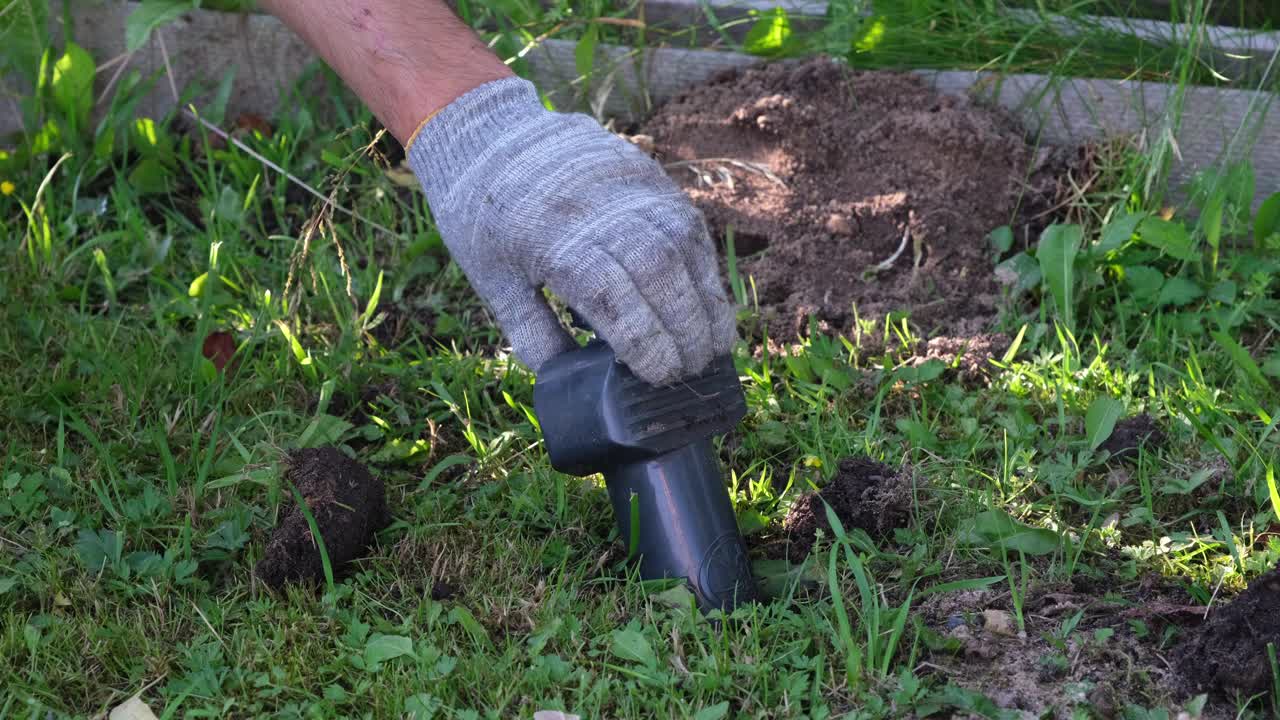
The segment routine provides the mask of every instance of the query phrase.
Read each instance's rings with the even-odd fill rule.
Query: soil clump
[[[655,154],[704,214],[722,246],[731,228],[742,274],[754,278],[771,339],[784,341],[805,335],[812,315],[824,331],[851,332],[856,316],[880,321],[889,312],[909,312],[911,322],[928,335],[971,336],[990,329],[1002,290],[993,274],[994,256],[986,235],[997,227],[1012,223],[1018,241],[1038,237],[1064,189],[1061,180],[1083,156],[1079,153],[1030,146],[1020,125],[1005,112],[935,92],[914,74],[854,71],[834,60],[822,58],[800,62],[781,62],[725,73],[670,100],[639,131],[654,138]]]
[[[1247,589],[1230,602],[1217,608],[1178,653],[1180,670],[1201,690],[1215,690],[1228,697],[1270,694],[1274,691],[1272,670],[1267,651],[1269,642],[1280,647],[1280,567],[1252,581]]]
[[[953,369],[957,377],[966,385],[978,385],[989,379],[995,369],[990,362],[1002,356],[1010,345],[1009,337],[1001,333],[981,333],[967,337],[936,336],[924,343],[923,349],[911,360],[912,364],[919,366],[931,360],[936,360]]]
[[[840,461],[836,476],[818,492],[803,496],[795,502],[784,520],[783,527],[786,537],[786,555],[793,562],[801,562],[811,551],[819,528],[830,536],[831,529],[826,512],[826,505],[830,505],[846,531],[861,529],[874,539],[886,537],[895,529],[906,526],[910,518],[912,503],[912,479],[909,472],[897,470],[867,457],[851,457]]]
[[[1165,445],[1167,439],[1163,431],[1150,414],[1143,413],[1118,422],[1107,440],[1098,449],[1108,451],[1110,460],[1137,460],[1140,448],[1145,448],[1149,451],[1153,451]]]
[[[390,517],[386,505],[384,485],[361,465],[333,447],[296,450],[288,456],[285,479],[300,492],[319,530],[334,574],[339,577],[350,562],[362,556],[373,542],[375,533],[389,523]],[[290,491],[290,499],[281,510],[279,522],[268,542],[263,558],[255,568],[255,574],[268,586],[278,589],[289,583],[324,581],[322,558],[305,515],[294,503]]]

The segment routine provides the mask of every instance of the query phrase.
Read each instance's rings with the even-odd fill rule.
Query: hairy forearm
[[[260,0],[260,5],[290,27],[334,69],[397,139],[407,143],[420,121],[480,84],[512,75],[509,69],[480,42],[466,25],[459,20],[443,0]]]

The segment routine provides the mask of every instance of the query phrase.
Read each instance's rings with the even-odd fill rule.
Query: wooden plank
[[[1275,74],[1280,68],[1272,69],[1280,52],[1280,32],[1265,32],[1226,26],[1207,26],[1197,29],[1188,24],[1163,22],[1155,20],[1086,15],[1073,19],[1058,15],[1043,15],[1033,10],[1010,9],[1008,14],[1029,24],[1047,22],[1059,32],[1067,36],[1080,36],[1099,28],[1122,34],[1128,34],[1150,42],[1176,46],[1194,45],[1202,48],[1200,56],[1211,68],[1239,87],[1277,86]]]
[[[1170,86],[1154,83],[1083,79],[1054,79],[1031,75],[997,76],[985,73],[925,72],[940,91],[981,96],[1017,112],[1031,130],[1048,142],[1071,143],[1112,133],[1145,133],[1150,137],[1166,131],[1167,111],[1178,97]],[[643,51],[620,47],[599,47],[594,76],[588,84],[576,76],[573,42],[552,40],[528,52],[533,80],[563,109],[591,109],[599,118],[616,117],[625,122],[642,118],[665,99],[724,70],[751,64],[757,59],[735,53],[657,47]],[[196,81],[214,88],[226,67],[236,69],[235,89],[228,106],[229,118],[241,112],[273,113],[284,94],[313,58],[308,48],[274,18],[194,11],[162,32],[177,87]],[[1171,176],[1176,184],[1223,159],[1251,151],[1260,199],[1280,187],[1280,111],[1268,111],[1272,95],[1241,90],[1189,88],[1182,99],[1182,123],[1174,136],[1181,155],[1172,159]],[[115,3],[103,6],[78,6],[75,12],[82,42],[101,60],[122,53],[124,20],[135,4]],[[159,118],[173,106],[168,83],[162,80],[140,106],[141,113]],[[156,38],[132,58],[130,65],[150,74],[166,67]],[[0,130],[13,128],[13,119],[0,118]]]
[[[1020,117],[1026,127],[1043,141],[1054,144],[1077,144],[1089,139],[1125,134],[1138,136],[1150,148],[1161,137],[1173,134],[1176,156],[1169,158],[1170,187],[1178,191],[1200,171],[1230,161],[1251,159],[1255,173],[1255,210],[1270,193],[1280,190],[1280,109],[1272,108],[1274,94],[1243,90],[1191,87],[1180,97],[1173,86],[1161,83],[1073,78],[1051,78],[1035,75],[1008,75],[999,78],[972,72],[934,72],[925,74],[940,92],[961,93],[1008,108]],[[1174,114],[1179,115],[1176,130],[1172,127]]]

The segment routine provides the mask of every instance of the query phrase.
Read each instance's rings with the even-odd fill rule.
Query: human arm
[[[653,384],[667,384],[702,371],[714,357],[728,353],[736,337],[734,311],[721,282],[718,262],[702,216],[651,157],[607,131],[588,116],[546,111],[533,85],[512,75],[439,0],[337,0],[320,8],[304,0],[265,0],[264,5],[310,43],[408,149],[408,162],[421,181],[447,247],[508,336],[518,357],[535,371],[550,358],[575,347],[541,294],[547,287],[583,316],[631,370]]]

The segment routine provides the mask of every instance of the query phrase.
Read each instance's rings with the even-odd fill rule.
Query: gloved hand
[[[546,111],[531,83],[514,77],[486,83],[451,103],[427,122],[410,145],[408,162],[422,183],[435,218],[451,254],[496,317],[519,358],[535,372],[549,359],[576,346],[540,293],[545,286],[579,313],[638,377],[653,384],[667,384],[701,372],[714,357],[729,352],[736,337],[735,313],[720,279],[717,260],[703,218],[652,158],[583,115]]]

